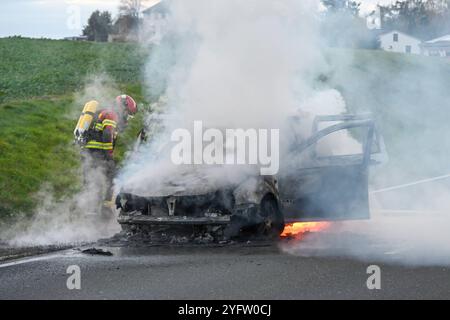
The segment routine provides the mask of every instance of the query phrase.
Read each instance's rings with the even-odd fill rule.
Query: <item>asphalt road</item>
[[[196,247],[189,246],[175,247],[119,248],[105,248],[112,252],[113,256],[85,255],[76,250],[69,250],[0,263],[0,299],[423,299],[427,298],[450,299],[450,269],[443,267],[408,267],[390,264],[378,264],[381,269],[381,290],[368,290],[366,283],[369,276],[366,272],[369,265],[377,262],[363,262],[351,259],[333,258],[304,257],[287,254],[276,245],[265,245],[255,246]],[[66,284],[68,277],[67,268],[72,265],[79,266],[81,273],[81,290],[69,290]]]

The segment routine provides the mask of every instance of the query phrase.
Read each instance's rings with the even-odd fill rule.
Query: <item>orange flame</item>
[[[330,222],[298,222],[286,224],[283,232],[281,235],[282,238],[288,238],[301,239],[305,234],[309,233],[318,232],[322,231],[326,229],[330,226]]]

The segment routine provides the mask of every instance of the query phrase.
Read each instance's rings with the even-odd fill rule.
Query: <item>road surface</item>
[[[347,258],[305,257],[285,253],[277,244],[262,244],[260,245],[239,245],[218,247],[190,246],[171,247],[167,246],[132,248],[123,247],[103,248],[112,252],[113,256],[87,255],[75,249],[68,250],[3,262],[0,266],[0,299],[390,299],[427,298],[450,299],[450,269],[446,267],[411,267],[373,262],[363,262]],[[377,264],[381,269],[381,290],[369,290],[366,283],[368,278],[367,267],[372,264]],[[68,290],[67,285],[67,267],[77,265],[80,269],[81,290]]]

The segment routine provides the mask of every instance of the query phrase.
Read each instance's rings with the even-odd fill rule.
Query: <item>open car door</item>
[[[365,219],[370,217],[368,198],[368,178],[369,164],[377,159],[374,153],[380,154],[384,149],[384,145],[375,129],[373,120],[368,115],[341,115],[337,116],[320,116],[315,118],[312,136],[295,147],[296,161],[290,165],[289,174],[280,176],[279,180],[280,194],[282,209],[286,222],[307,221]],[[321,126],[326,123],[330,124],[321,130]]]

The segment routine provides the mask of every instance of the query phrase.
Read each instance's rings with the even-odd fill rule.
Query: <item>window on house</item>
[[[409,54],[411,53],[412,49],[411,45],[406,45],[405,48],[405,52]]]
[[[393,40],[394,42],[398,42],[399,37],[398,33],[394,33],[393,36]]]

